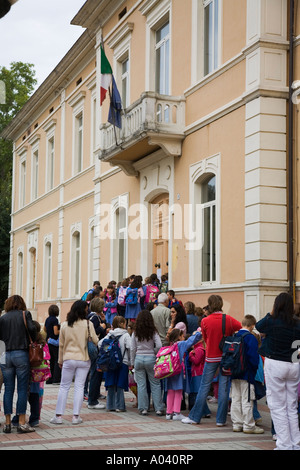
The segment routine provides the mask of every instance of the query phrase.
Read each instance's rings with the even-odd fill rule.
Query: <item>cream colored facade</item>
[[[5,132],[5,136],[14,140],[14,164],[10,275],[10,292],[23,295],[30,310],[43,322],[50,304],[58,303],[63,319],[72,303],[99,278],[104,288],[111,279],[118,280],[133,273],[146,277],[154,271],[169,273],[169,285],[183,301],[192,300],[198,305],[205,306],[209,293],[219,293],[223,297],[226,311],[238,318],[249,312],[259,318],[271,309],[275,295],[289,288],[288,257],[288,114],[289,2],[285,0],[87,0],[72,22],[85,28],[82,36],[32,97]],[[107,123],[109,97],[100,108],[100,49],[101,37],[122,97],[125,110],[120,131]],[[297,33],[295,43],[295,76],[300,76]],[[298,249],[298,239],[295,233],[295,254]],[[295,261],[297,285],[299,267]],[[153,226],[159,231],[153,235]]]

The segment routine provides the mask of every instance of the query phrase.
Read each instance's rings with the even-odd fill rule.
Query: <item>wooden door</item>
[[[153,201],[152,202],[152,218],[151,222],[152,228],[152,272],[158,274],[159,276],[168,272],[168,255],[169,233],[169,198],[168,194],[162,194]]]

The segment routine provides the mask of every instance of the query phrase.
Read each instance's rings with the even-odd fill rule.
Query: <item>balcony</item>
[[[181,156],[182,143],[185,137],[184,133],[185,123],[185,98],[162,95],[152,92],[144,92],[138,100],[125,110],[125,112],[122,116],[122,129],[116,128],[108,122],[100,127],[102,147],[99,157],[101,161],[109,162],[112,166],[119,166],[127,175],[136,176],[137,172],[134,167],[134,163],[159,149],[163,149],[167,156]]]

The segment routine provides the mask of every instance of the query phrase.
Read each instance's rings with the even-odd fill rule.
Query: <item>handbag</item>
[[[96,360],[96,359],[98,355],[98,350],[97,346],[93,343],[90,333],[89,325],[89,321],[87,318],[88,336],[87,347],[89,356],[91,360],[92,361]]]
[[[28,335],[30,343],[29,344],[29,357],[30,367],[35,367],[40,366],[42,362],[44,357],[43,352],[43,345],[32,341],[31,337],[28,330],[25,314],[24,310],[23,312],[23,316],[24,322]]]

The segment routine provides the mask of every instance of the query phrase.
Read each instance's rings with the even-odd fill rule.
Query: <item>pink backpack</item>
[[[160,292],[159,291],[158,287],[157,287],[154,285],[149,284],[147,287],[145,299],[145,303],[154,302],[156,299],[156,293]]]
[[[31,380],[34,382],[43,382],[47,380],[51,377],[50,366],[50,354],[48,344],[44,344],[46,345],[43,348],[43,356],[44,358],[41,365],[40,366],[32,367],[31,370]]]
[[[120,286],[118,296],[118,303],[119,305],[124,306],[126,305],[125,300],[126,294],[128,287]]]
[[[161,379],[169,377],[180,374],[182,370],[182,365],[180,359],[178,347],[177,343],[169,346],[161,347],[156,356],[156,362],[154,366],[154,374],[155,378]]]

